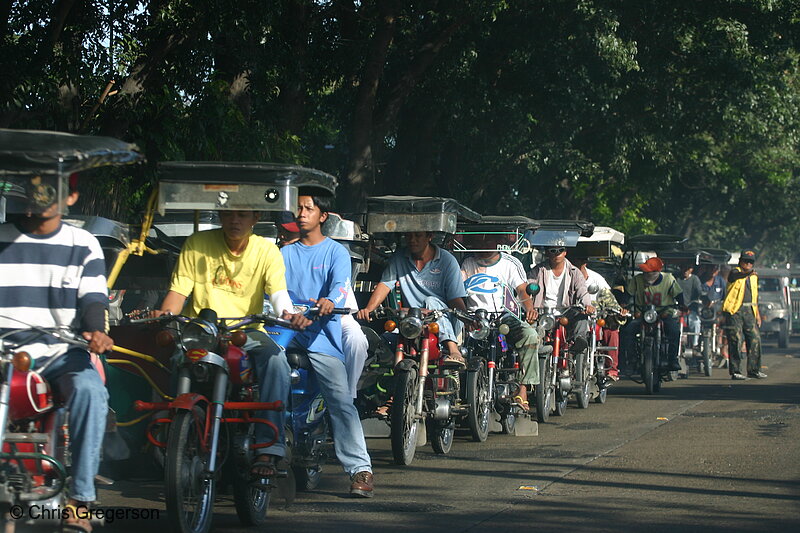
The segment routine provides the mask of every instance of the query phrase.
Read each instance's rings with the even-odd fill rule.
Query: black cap
[[[745,261],[752,262],[754,263],[756,259],[756,254],[754,250],[750,249],[745,249],[741,251],[740,256],[740,261]]]

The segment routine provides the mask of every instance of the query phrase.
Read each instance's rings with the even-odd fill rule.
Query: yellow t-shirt
[[[276,245],[257,235],[251,235],[243,253],[238,256],[232,254],[226,243],[221,229],[196,232],[186,240],[172,276],[170,290],[191,298],[191,306],[183,312],[190,316],[197,316],[203,308],[213,309],[219,317],[237,317],[263,312],[264,293],[271,295],[280,290],[286,290],[285,267],[282,255]]]

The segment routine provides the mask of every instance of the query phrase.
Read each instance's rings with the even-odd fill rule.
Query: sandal
[[[384,420],[388,418],[389,414],[392,404],[392,400],[391,398],[380,406],[376,408],[374,412],[375,416],[380,419]]]
[[[85,505],[76,506],[71,504],[67,504],[63,508],[68,511],[62,515],[61,528],[61,532],[78,533],[92,533],[92,528],[90,520],[85,516],[78,516],[88,514],[88,507]]]
[[[513,398],[515,403],[517,404],[526,412],[530,411],[530,406],[528,400],[523,399],[521,396],[518,395]]]
[[[276,462],[274,457],[266,454],[263,454],[256,457],[250,468],[250,476],[252,480],[256,481],[274,478],[278,473]]]

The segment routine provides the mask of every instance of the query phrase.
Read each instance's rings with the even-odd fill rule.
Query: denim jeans
[[[259,330],[247,330],[248,340],[242,348],[247,352],[259,383],[259,402],[267,402],[282,401],[286,405],[290,390],[291,370],[286,358],[285,351],[267,335]],[[277,441],[271,446],[258,449],[258,454],[269,454],[282,457],[285,455],[285,432],[284,427],[285,415],[284,411],[256,411],[256,417],[265,419],[275,424],[279,432]],[[273,433],[266,425],[256,423],[254,433],[255,443],[264,443],[272,439]]]
[[[457,342],[458,336],[462,328],[462,323],[449,313],[446,313],[444,317],[438,322],[440,328],[438,336],[440,345],[447,341]],[[448,305],[440,299],[433,297],[427,297],[424,303],[426,309],[435,310],[447,309]]]
[[[372,472],[370,456],[367,451],[363,430],[357,410],[353,403],[344,362],[336,357],[316,352],[308,352],[308,357],[314,370],[323,398],[327,404],[332,426],[335,453],[345,472],[350,476],[363,471]]]
[[[352,398],[357,398],[358,382],[363,372],[365,363],[368,356],[369,343],[359,324],[352,315],[343,315],[341,319],[342,335],[342,342],[345,359],[345,363],[350,391]]]
[[[96,498],[94,479],[98,471],[108,412],[108,392],[99,374],[91,362],[88,352],[80,348],[71,348],[67,353],[53,361],[41,374],[51,385],[55,393],[63,402],[68,411],[72,479],[70,489],[70,497],[81,502],[93,502]],[[46,359],[36,360],[37,367],[44,364]]]
[[[697,333],[698,335],[687,336],[688,344],[694,348],[698,347],[700,342],[701,322],[699,314],[695,310],[691,310],[687,316],[687,332],[693,333]]]

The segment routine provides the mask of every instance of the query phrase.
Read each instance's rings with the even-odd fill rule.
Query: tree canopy
[[[142,206],[157,161],[191,159],[297,162],[339,175],[341,210],[360,210],[367,195],[386,193],[453,196],[482,213],[516,213],[538,218],[583,218],[633,234],[651,231],[681,233],[699,245],[722,247],[754,246],[774,262],[795,261],[800,227],[798,133],[799,109],[800,6],[792,0],[424,0],[55,0],[36,2],[0,0],[0,127],[45,129],[114,136],[140,144],[150,163],[91,186],[85,206],[115,217],[132,217]]]

